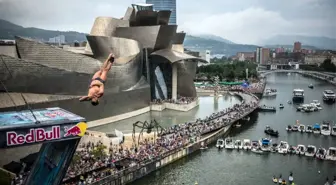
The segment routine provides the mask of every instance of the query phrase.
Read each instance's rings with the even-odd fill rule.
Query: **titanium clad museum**
[[[102,119],[146,108],[153,99],[175,99],[180,96],[187,97],[196,97],[196,92],[193,81],[198,62],[207,62],[201,59],[183,53],[183,41],[186,33],[176,33],[177,25],[167,25],[171,12],[166,10],[154,11],[151,5],[133,5],[126,10],[125,17],[120,19],[109,17],[97,17],[93,25],[91,32],[87,37],[88,43],[84,54],[73,53],[54,46],[17,36],[15,45],[17,56],[0,55],[1,90],[0,95],[0,111],[14,111],[27,109],[26,101],[31,108],[61,107],[85,118],[89,121]],[[99,69],[103,62],[110,52],[116,53],[116,61],[109,74],[105,89],[105,94],[98,106],[92,106],[91,103],[79,102],[78,97],[87,94],[88,83],[95,71]]]

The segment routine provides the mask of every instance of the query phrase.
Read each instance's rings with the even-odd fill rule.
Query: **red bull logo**
[[[47,131],[43,128],[30,129],[29,133],[25,134],[18,134],[14,131],[7,132],[6,134],[7,142],[7,146],[21,145],[27,143],[34,143],[52,140],[59,139],[61,138],[60,133],[60,126],[53,126],[51,130],[49,131]]]
[[[69,128],[65,127],[64,130],[65,132],[64,137],[73,136],[82,136],[84,135],[87,128],[87,124],[85,122],[81,122],[77,124],[76,125]]]

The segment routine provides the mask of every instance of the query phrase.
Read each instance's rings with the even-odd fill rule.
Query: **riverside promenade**
[[[127,156],[133,158],[128,161],[134,161],[129,164],[124,163],[122,169],[116,171],[112,174],[99,179],[98,181],[91,183],[97,185],[121,185],[129,183],[165,166],[177,160],[189,155],[199,150],[201,146],[201,143],[209,144],[216,141],[220,137],[228,133],[233,123],[252,113],[258,106],[259,101],[258,97],[252,94],[235,92],[236,96],[241,96],[242,100],[242,104],[237,104],[231,108],[214,113],[203,119],[199,119],[194,122],[191,122],[177,125],[174,127],[169,128],[157,139],[156,143],[149,144],[149,143],[142,146],[138,146],[137,152]],[[149,155],[149,157],[144,157],[144,155]]]

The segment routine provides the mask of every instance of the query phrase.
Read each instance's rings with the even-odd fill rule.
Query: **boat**
[[[298,131],[298,126],[297,125],[293,125],[292,128],[293,133],[294,132]]]
[[[295,102],[303,102],[304,100],[304,90],[302,89],[295,89],[293,90],[293,94],[292,101]]]
[[[238,123],[234,125],[234,127],[239,128],[242,126],[239,122]]]
[[[323,101],[330,102],[335,102],[336,97],[335,93],[331,90],[324,90],[323,93]]]
[[[308,145],[305,153],[305,156],[312,157],[315,155],[317,150],[315,146],[311,145]]]
[[[279,153],[285,154],[288,153],[289,145],[287,142],[283,141],[281,141],[279,145],[278,152]]]
[[[305,130],[305,125],[301,124],[298,126],[298,131],[303,133],[304,131],[305,133],[306,128]]]
[[[272,147],[271,142],[271,140],[267,138],[262,138],[259,142],[260,148],[262,151],[267,152],[271,151],[271,145]]]
[[[265,153],[259,148],[252,147],[251,151],[255,153],[261,154]]]
[[[326,158],[324,159],[329,160],[336,161],[336,147],[330,147],[327,151]]]
[[[259,106],[258,109],[259,111],[268,112],[276,112],[276,108],[274,107],[263,105],[261,106]]]
[[[327,151],[326,149],[321,147],[320,149],[319,147],[316,153],[315,157],[319,159],[324,159],[326,155]]]
[[[271,152],[274,152],[272,153],[277,152],[278,152],[278,144],[277,143],[273,143],[271,147]]]
[[[315,108],[316,106],[318,110],[322,110],[322,108],[320,102],[317,100],[313,100],[311,104],[315,106]]]
[[[234,148],[237,149],[243,149],[243,144],[241,140],[236,140],[234,143]]]
[[[229,138],[229,137],[225,139],[225,148],[228,149],[234,149],[234,143],[232,139],[233,138]]]
[[[307,125],[306,128],[305,132],[308,133],[312,133],[313,131],[313,127],[311,125]]]
[[[216,145],[216,147],[220,149],[224,148],[224,140],[222,139],[218,139]]]
[[[313,84],[308,85],[309,88],[313,89],[314,88]]]
[[[283,109],[284,107],[283,103],[282,105],[281,103],[279,106],[280,109]]]
[[[279,135],[278,131],[274,130],[268,126],[267,125],[264,131],[265,133],[269,135],[274,137],[278,137]]]
[[[299,144],[296,148],[296,154],[300,155],[304,155],[306,151],[306,149],[305,145],[303,145]]]
[[[274,176],[272,178],[273,183],[278,183],[278,179]]]
[[[263,96],[266,97],[270,97],[278,95],[277,94],[277,90],[276,89],[272,89],[269,88],[265,89]]]
[[[313,133],[316,134],[320,134],[321,132],[321,128],[319,124],[317,122],[313,127]]]
[[[199,149],[203,150],[208,148],[206,144],[203,142],[205,141],[201,142],[201,148]]]
[[[288,104],[292,104],[292,101],[288,100],[287,102]]]
[[[302,109],[301,107],[301,112],[307,112],[307,113],[316,111],[320,110],[314,105],[316,104],[305,104],[301,105]]]
[[[336,136],[336,124],[333,124],[331,130],[331,134],[332,136]]]
[[[291,154],[296,154],[296,147],[294,146],[289,146],[288,153]]]
[[[249,121],[250,120],[250,116],[249,118],[248,116],[243,118],[240,120]]]
[[[331,131],[330,124],[328,122],[324,122],[321,127],[321,134],[323,135],[327,135],[325,136],[331,135]]]
[[[292,131],[292,126],[290,125],[289,124],[286,128],[287,131]]]
[[[251,145],[251,141],[248,139],[244,139],[243,142],[243,149],[246,150],[250,150],[252,146]]]

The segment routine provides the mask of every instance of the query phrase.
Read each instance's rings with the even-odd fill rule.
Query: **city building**
[[[204,63],[199,63],[199,65],[207,65],[210,64],[211,56],[211,51],[210,50],[207,50],[203,51],[199,53],[200,57],[201,58],[206,61],[208,62],[206,64]]]
[[[51,38],[50,37],[48,42],[50,43],[59,44],[64,44],[65,42],[65,36],[64,35],[61,35]]]
[[[285,52],[285,48],[281,47],[282,48],[276,48],[276,53],[281,53]]]
[[[301,51],[302,47],[301,49],[302,46],[300,42],[295,42],[294,45],[293,52],[301,52]]]
[[[177,25],[168,25],[169,16],[156,11],[142,10],[141,5],[136,5],[128,8],[123,18],[97,17],[90,33],[87,37],[87,46],[92,54],[88,56],[79,53],[66,51],[66,48],[61,49],[48,44],[29,39],[19,37],[15,39],[16,44],[14,48],[18,56],[0,55],[4,62],[0,62],[0,80],[4,82],[5,86],[0,86],[0,92],[10,91],[16,102],[12,102],[6,93],[0,94],[0,111],[15,111],[19,107],[25,109],[25,102],[19,94],[23,93],[32,108],[38,108],[59,107],[84,117],[90,122],[97,121],[101,124],[128,118],[120,115],[136,116],[150,110],[149,105],[155,99],[176,99],[180,97],[197,97],[196,90],[193,82],[198,62],[208,63],[204,60],[184,53],[182,46],[186,34],[177,32]],[[99,105],[93,107],[90,102],[78,102],[78,96],[86,95],[88,90],[88,82],[94,73],[99,70],[106,57],[112,52],[116,55],[115,63],[109,72],[105,87],[105,91]]]
[[[330,61],[336,65],[336,54],[328,53],[330,52],[324,52],[326,53],[310,54],[306,55],[304,58],[304,63],[306,64],[310,64],[319,65],[323,63],[324,61],[325,60],[329,58],[330,59],[332,60]]]
[[[171,15],[169,20],[169,24],[172,25],[176,25],[177,23],[176,6],[176,0],[146,0],[147,5],[148,4],[152,4],[153,5],[153,9],[156,11],[166,10],[170,10],[171,11]]]
[[[256,51],[256,62],[259,64],[267,64],[270,59],[270,49],[268,48],[264,48],[258,47]]]
[[[254,61],[254,52],[238,52],[236,55],[236,56],[238,59],[238,61]]]

